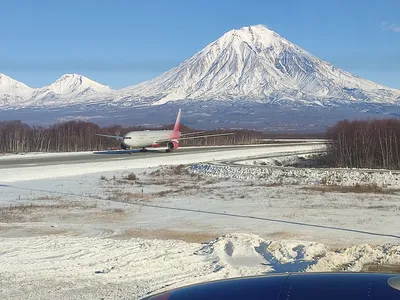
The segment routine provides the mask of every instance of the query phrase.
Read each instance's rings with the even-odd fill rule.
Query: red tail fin
[[[179,109],[178,113],[174,127],[173,131],[174,130],[175,131],[179,131],[180,127],[180,121],[181,113],[181,109]]]

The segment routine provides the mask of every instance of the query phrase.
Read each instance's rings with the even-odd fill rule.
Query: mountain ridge
[[[308,52],[296,45],[281,37],[276,33],[261,25],[243,27],[237,30],[231,30],[176,67],[151,80],[139,84],[126,89],[130,94],[139,97],[159,96],[159,104],[165,103],[164,99],[170,101],[183,98],[196,99],[213,99],[246,98],[258,100],[268,99],[305,100],[312,98],[320,100],[327,100],[335,98],[342,100],[366,100],[387,102],[387,98],[400,97],[400,91],[393,89],[353,75],[313,56]],[[383,89],[385,93],[378,92]]]
[[[282,37],[277,33],[262,25],[252,25],[229,31],[177,66],[150,80],[118,90],[114,90],[79,74],[65,74],[48,86],[34,89],[5,75],[0,75],[0,107],[50,107],[93,104],[123,106],[148,105],[160,105],[178,100],[242,101],[262,103],[266,104],[279,102],[297,105],[316,105],[321,106],[351,102],[356,103],[374,103],[397,104],[400,100],[400,91],[354,75],[314,56],[305,50]]]
[[[3,104],[20,104],[24,106],[31,106],[36,104],[40,104],[44,105],[49,104],[56,104],[60,101],[65,99],[67,103],[80,103],[80,98],[82,97],[93,96],[101,94],[110,94],[114,92],[110,87],[103,85],[84,76],[75,73],[71,74],[68,73],[63,75],[50,85],[38,88],[32,88],[4,74],[0,74],[0,106],[3,99]]]

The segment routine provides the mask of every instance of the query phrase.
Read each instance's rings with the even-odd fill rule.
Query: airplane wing
[[[214,137],[219,136],[223,136],[232,135],[236,133],[225,133],[223,134],[218,134],[202,136],[186,137],[174,139],[168,139],[158,140],[157,143],[168,142],[172,140],[179,140],[177,141],[183,140],[194,139],[201,138]]]
[[[181,136],[185,136],[194,134],[203,133],[206,131],[199,131],[197,132],[193,132],[181,134]]]
[[[121,140],[124,138],[120,136],[107,135],[101,134],[95,134],[95,135],[104,137],[113,138],[120,140]]]

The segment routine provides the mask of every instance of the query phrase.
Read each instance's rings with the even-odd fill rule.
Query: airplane
[[[159,130],[133,131],[129,132],[123,136],[117,136],[101,134],[94,134],[103,137],[114,138],[121,141],[121,149],[125,150],[132,149],[141,149],[140,152],[146,152],[148,148],[158,148],[162,146],[167,146],[166,152],[171,152],[172,150],[176,150],[179,146],[179,141],[184,140],[202,138],[221,136],[232,135],[235,133],[228,133],[208,135],[198,136],[188,136],[195,134],[205,132],[195,132],[184,134],[180,133],[180,127],[181,109],[179,109],[176,120],[173,130]]]

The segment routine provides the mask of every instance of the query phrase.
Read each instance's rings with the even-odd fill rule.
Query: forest
[[[327,136],[331,141],[328,147],[328,156],[332,166],[337,167],[399,169],[400,167],[400,120],[396,119],[379,119],[381,120],[355,121],[349,121],[347,120],[341,121],[327,131]]]
[[[234,132],[234,135],[180,141],[180,146],[200,146],[246,144],[260,143],[261,139],[276,138],[291,138],[310,137],[314,138],[323,137],[329,139],[327,159],[331,167],[370,168],[400,169],[400,120],[394,119],[379,119],[381,120],[355,121],[344,120],[337,123],[326,131],[325,135],[319,135],[277,134],[265,133],[254,130],[225,130],[225,129],[205,131],[201,134],[212,134]],[[62,152],[95,151],[120,148],[120,142],[115,139],[96,136],[96,133],[121,136],[130,131],[159,129],[173,129],[173,124],[155,128],[146,128],[138,126],[124,127],[117,125],[106,127],[101,127],[94,123],[82,121],[73,121],[58,123],[48,127],[38,126],[30,126],[20,121],[0,121],[0,153],[43,152]],[[200,130],[181,125],[182,133],[196,132]]]
[[[30,126],[20,121],[0,121],[0,153],[41,152],[54,152],[91,151],[120,148],[120,142],[115,139],[96,136],[96,133],[121,136],[130,131],[153,129],[172,129],[174,124],[162,126],[158,128],[128,127],[125,128],[117,125],[108,127],[101,127],[95,123],[80,121],[71,121],[62,123],[58,123],[48,127],[36,126]],[[180,142],[180,146],[203,146],[218,145],[249,144],[254,143],[258,140],[266,137],[266,135],[260,132],[252,130],[209,130],[201,134],[214,134],[219,133],[234,132],[234,135],[228,136],[213,137],[201,139],[185,140]],[[181,131],[184,133],[195,132],[200,131],[181,125]]]

